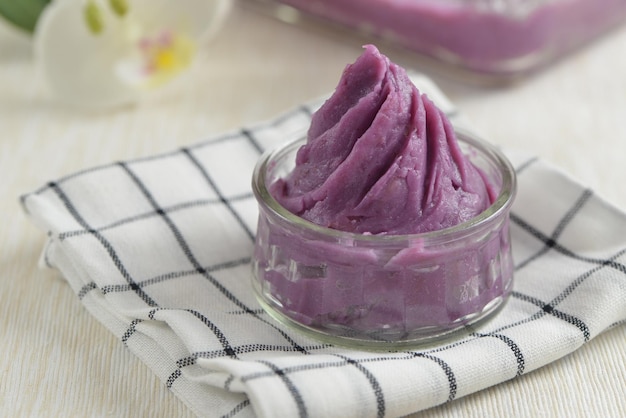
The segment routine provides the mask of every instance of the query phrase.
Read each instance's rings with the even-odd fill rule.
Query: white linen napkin
[[[327,345],[298,334],[277,323],[261,310],[252,293],[250,259],[256,226],[257,206],[250,189],[252,170],[261,152],[304,134],[310,122],[310,114],[321,102],[312,102],[272,120],[165,154],[93,168],[56,180],[21,198],[29,217],[49,235],[42,259],[46,267],[58,269],[87,309],[143,361],[200,417],[398,417],[447,402],[532,371],[572,352],[608,328],[626,323],[626,216],[558,170],[542,161],[508,152],[518,174],[518,195],[512,211],[512,237],[516,276],[513,294],[503,310],[481,329],[455,341],[420,350],[397,352],[363,352]],[[458,123],[459,113],[430,80],[415,74],[416,85]]]

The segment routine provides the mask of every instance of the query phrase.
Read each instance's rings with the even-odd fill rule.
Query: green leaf
[[[31,33],[33,32],[38,19],[41,13],[50,1],[51,0],[0,0],[0,16],[5,18],[9,22],[21,29]]]

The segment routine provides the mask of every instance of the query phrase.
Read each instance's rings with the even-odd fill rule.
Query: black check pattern
[[[34,222],[49,233],[43,259],[46,267],[58,268],[88,310],[122,340],[126,346],[152,368],[162,381],[200,416],[221,417],[281,416],[306,417],[392,417],[405,415],[452,400],[531,371],[572,352],[608,328],[626,323],[626,216],[548,164],[510,152],[518,172],[519,190],[511,219],[517,281],[511,299],[495,319],[455,341],[417,351],[374,353],[353,351],[312,341],[274,322],[259,307],[250,290],[250,258],[256,225],[256,204],[250,190],[251,171],[261,152],[304,134],[318,102],[294,110],[274,120],[166,154],[93,168],[59,179],[22,198],[22,203]],[[416,75],[415,83],[451,116],[457,118],[454,108],[429,80]]]

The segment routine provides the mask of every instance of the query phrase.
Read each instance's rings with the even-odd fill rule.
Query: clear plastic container
[[[276,1],[254,0],[265,5],[288,5],[311,16],[365,33],[432,58],[453,67],[492,77],[497,80],[513,78],[549,64],[556,58],[626,20],[626,1],[622,0],[280,0]],[[276,9],[279,15],[286,16],[285,10]]]
[[[253,261],[253,287],[262,306],[279,321],[327,342],[350,346],[389,349],[414,346],[442,338],[490,316],[504,303],[512,288],[513,272],[509,228],[509,212],[516,190],[515,173],[507,159],[495,148],[467,134],[459,132],[458,138],[461,149],[499,191],[498,197],[488,209],[475,218],[453,227],[429,233],[406,235],[369,235],[344,232],[319,226],[303,219],[285,209],[270,194],[267,187],[278,178],[286,175],[294,168],[296,151],[305,141],[296,141],[261,157],[253,175],[253,189],[259,205],[259,217]]]

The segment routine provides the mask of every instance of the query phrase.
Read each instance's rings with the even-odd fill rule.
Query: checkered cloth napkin
[[[200,417],[397,417],[447,402],[532,371],[572,352],[608,328],[626,324],[626,216],[554,168],[539,160],[508,153],[518,173],[518,195],[511,214],[516,281],[512,296],[502,311],[482,328],[455,341],[416,351],[386,352],[363,352],[327,345],[301,335],[275,322],[262,311],[252,294],[250,260],[256,225],[257,207],[250,188],[252,170],[262,151],[302,135],[307,130],[312,112],[320,101],[290,111],[274,120],[161,155],[92,168],[51,182],[21,200],[31,219],[49,234],[42,260],[46,267],[58,269],[87,309],[143,361]],[[454,119],[459,115],[432,82],[417,75],[414,82]]]

